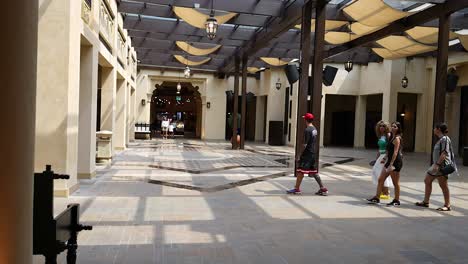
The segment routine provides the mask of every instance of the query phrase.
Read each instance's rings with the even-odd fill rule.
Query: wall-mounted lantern
[[[281,82],[280,78],[279,77],[276,83],[276,89],[279,90],[280,90],[282,85]]]
[[[208,110],[209,108],[210,110],[211,105],[210,101],[209,103],[208,101],[206,105]]]

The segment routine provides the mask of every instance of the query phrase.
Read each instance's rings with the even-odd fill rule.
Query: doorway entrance
[[[160,85],[156,85],[156,89],[153,91],[151,101],[151,111],[150,115],[152,136],[157,137],[162,135],[162,130],[163,121],[167,121],[173,132],[168,134],[170,137],[179,138],[201,138],[201,127],[202,109],[201,98],[198,86],[194,87],[190,82],[180,82],[180,91],[177,90],[178,83],[174,82],[164,82]]]
[[[246,117],[245,140],[248,141],[254,141],[255,139],[256,114],[257,100],[256,96],[253,93],[249,92],[246,96]],[[225,139],[230,140],[232,136],[232,131],[231,124],[229,124],[229,120],[231,120],[231,116],[234,110],[234,93],[231,91],[226,91],[226,106]],[[241,111],[242,98],[240,95],[238,98],[238,113],[240,117]],[[240,124],[240,121],[237,122]]]
[[[403,146],[403,150],[407,152],[414,152],[415,147],[416,125],[416,116],[418,96],[417,94],[403,93],[399,93],[398,96],[397,112],[397,116],[396,120],[401,123],[402,128],[404,135]]]
[[[327,146],[353,147],[354,143],[355,112],[356,106],[356,96],[342,95],[332,95],[326,94],[325,100],[326,108],[325,106],[324,138],[324,145]]]
[[[365,149],[374,149],[378,148],[377,141],[377,136],[375,131],[375,127],[378,122],[382,119],[382,110],[383,94],[376,94],[372,95],[368,95],[366,105],[366,112],[365,135]]]

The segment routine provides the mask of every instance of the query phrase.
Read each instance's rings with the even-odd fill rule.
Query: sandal
[[[445,206],[435,209],[438,211],[442,211],[446,212],[447,211],[451,211],[451,207],[449,206]]]
[[[416,202],[415,205],[420,207],[424,207],[428,208],[429,207],[429,203],[427,202],[421,201],[423,202]]]
[[[376,197],[374,197],[366,200],[370,203],[372,203],[376,204],[380,203],[380,199]]]

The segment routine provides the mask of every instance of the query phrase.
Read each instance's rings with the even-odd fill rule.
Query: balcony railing
[[[84,22],[90,25],[92,16],[91,9],[91,0],[82,0],[82,3],[81,16]]]
[[[114,17],[111,13],[108,6],[105,4],[103,0],[102,0],[100,4],[100,33],[104,39],[111,48],[113,47],[114,33]]]
[[[137,62],[136,60],[132,55],[131,60],[131,71],[133,79],[135,79],[137,70]]]
[[[118,58],[120,61],[122,66],[125,67],[126,63],[126,57],[127,57],[126,53],[127,49],[126,48],[126,44],[125,40],[119,30],[118,37]]]

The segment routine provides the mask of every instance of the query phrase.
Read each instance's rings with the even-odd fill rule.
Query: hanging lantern
[[[189,78],[191,74],[191,70],[190,70],[189,66],[186,66],[185,71],[184,69],[184,74],[185,78]]]
[[[180,92],[182,88],[181,83],[180,85],[180,81],[177,85],[177,94],[180,94]]]
[[[210,40],[213,40],[216,36],[217,31],[218,27],[218,23],[214,15],[214,0],[212,0],[211,3],[211,12],[209,18],[206,20],[205,25],[207,36]]]
[[[218,27],[218,23],[215,17],[214,16],[214,12],[212,11],[209,18],[206,20],[205,25],[207,36],[210,40],[213,40],[216,36]]]
[[[346,62],[345,62],[344,66],[345,70],[349,73],[351,70],[352,72],[353,66],[353,61],[349,60]]]
[[[408,86],[409,81],[407,77],[406,76],[406,75],[402,78],[401,83],[401,84],[403,88],[407,88]]]

